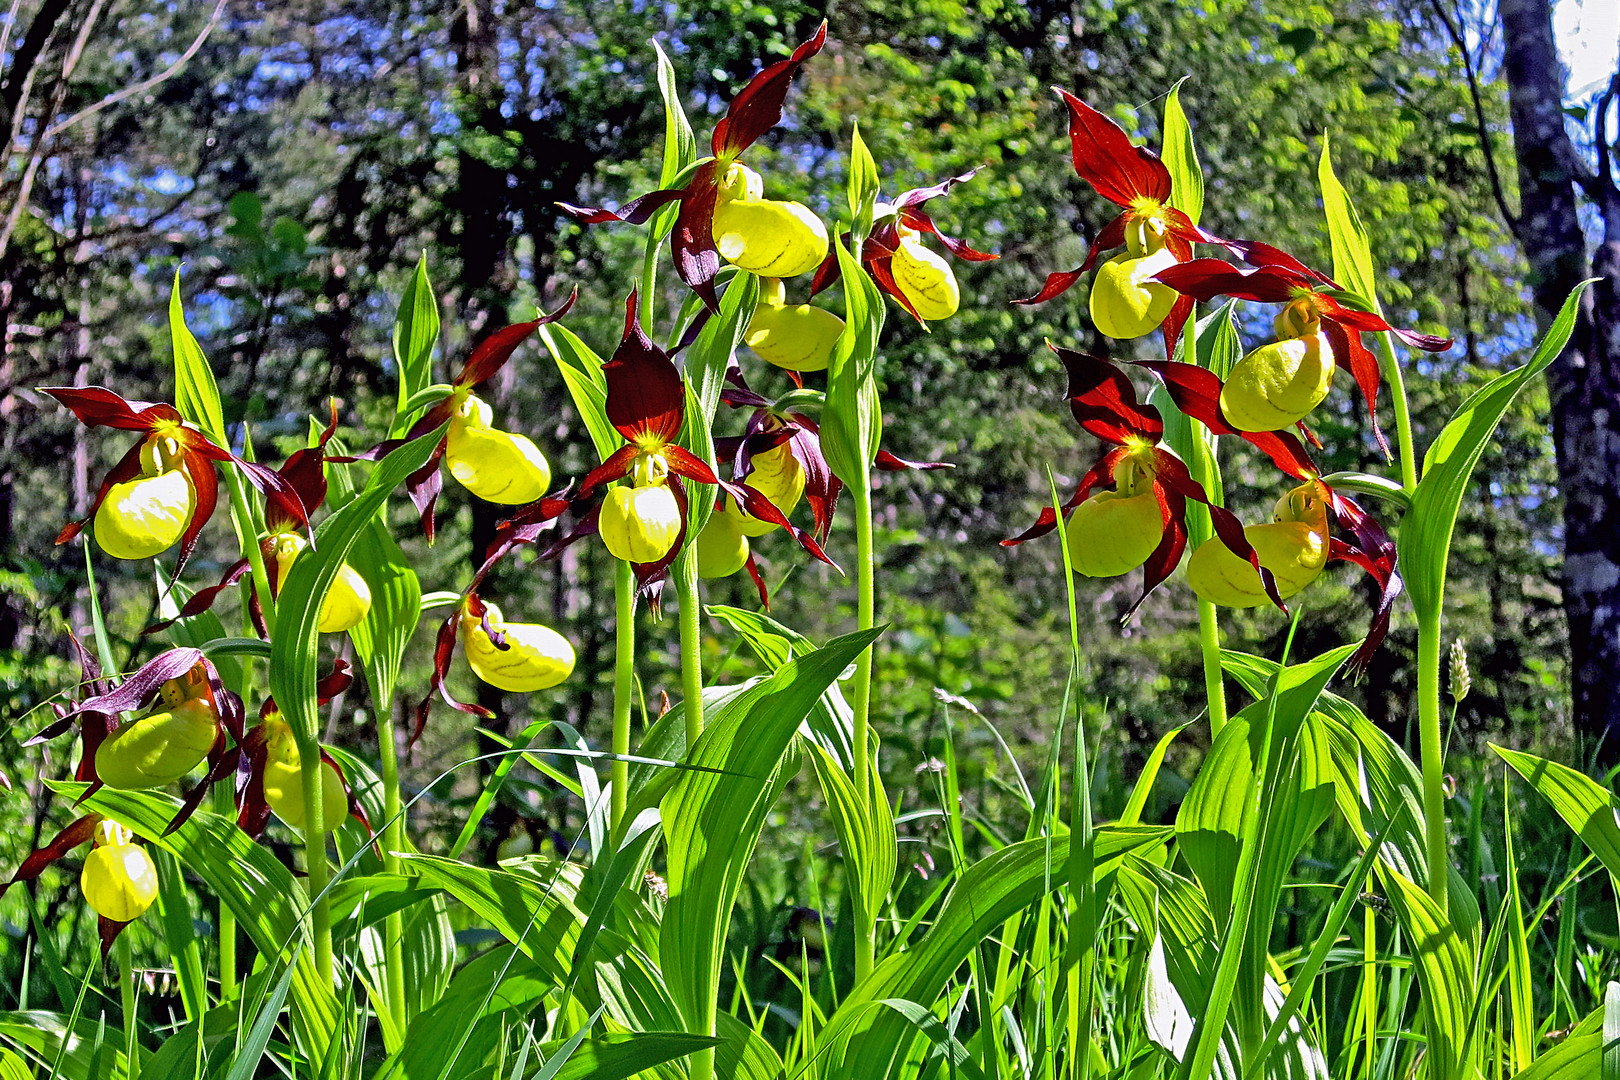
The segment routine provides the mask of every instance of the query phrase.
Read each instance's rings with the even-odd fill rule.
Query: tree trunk
[[[1573,717],[1585,754],[1606,763],[1620,760],[1620,371],[1620,202],[1609,185],[1598,200],[1605,220],[1605,237],[1590,262],[1578,216],[1577,181],[1592,182],[1564,126],[1565,77],[1553,35],[1550,0],[1501,0],[1500,11],[1522,207],[1513,229],[1529,263],[1538,327],[1544,332],[1572,289],[1589,275],[1602,279],[1586,298],[1573,338],[1547,374],[1559,479],[1564,505],[1564,601],[1571,646]]]

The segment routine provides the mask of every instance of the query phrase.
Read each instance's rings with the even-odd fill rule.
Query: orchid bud
[[[667,484],[668,465],[662,454],[641,454],[633,463],[629,484],[620,484],[608,490],[599,512],[598,531],[610,553],[620,559],[634,563],[655,563],[667,554],[680,536],[684,521],[681,506]]]
[[[469,393],[452,414],[448,429],[445,456],[451,475],[475,496],[493,503],[516,505],[532,502],[545,494],[551,484],[551,471],[547,459],[531,439],[523,435],[494,428],[490,424],[492,413],[490,406]]]
[[[103,820],[96,825],[93,849],[86,855],[81,874],[81,890],[89,906],[100,916],[113,922],[126,923],[140,917],[154,902],[158,891],[158,879],[155,865],[147,852],[135,842],[134,833],[111,820]]]
[[[94,535],[104,552],[115,558],[135,560],[154,556],[174,545],[189,525],[196,507],[196,491],[183,463],[183,450],[174,436],[152,435],[144,443],[140,456],[142,471],[139,477],[112,486],[95,514]]]
[[[1294,489],[1278,500],[1273,523],[1245,527],[1243,534],[1255,551],[1261,565],[1272,573],[1280,597],[1286,600],[1312,583],[1321,573],[1329,558],[1328,505],[1314,480]],[[1272,603],[1254,567],[1215,538],[1205,542],[1192,554],[1187,567],[1187,583],[1201,599],[1223,606],[1245,608]]]
[[[1169,315],[1178,297],[1174,289],[1150,279],[1176,263],[1175,254],[1161,243],[1157,249],[1145,254],[1126,253],[1114,256],[1098,267],[1089,298],[1089,310],[1093,322],[1101,333],[1117,340],[1127,340],[1144,336],[1160,326]]]
[[[317,626],[319,633],[339,633],[351,629],[364,619],[371,606],[371,595],[368,584],[346,561],[340,567],[322,604]],[[308,545],[304,537],[294,533],[281,533],[272,539],[272,548],[277,567],[277,581],[285,582],[294,562]]]
[[[1264,432],[1287,429],[1306,416],[1328,395],[1336,368],[1335,356],[1326,336],[1317,331],[1307,336],[1283,339],[1253,350],[1233,367],[1220,396],[1220,408],[1228,420],[1240,431]]]
[[[278,817],[294,828],[303,828],[306,818],[300,751],[290,727],[277,716],[265,720],[266,761],[263,779],[265,800]],[[348,796],[341,776],[330,763],[323,761],[321,770],[323,826],[329,831],[348,815]]]
[[[793,371],[818,371],[826,369],[837,341],[844,329],[844,321],[830,311],[808,304],[786,305],[783,285],[779,279],[766,279],[761,286],[761,300],[754,312],[746,332],[745,343],[768,363]]]
[[[960,290],[953,271],[944,257],[924,246],[914,230],[903,228],[894,254],[890,262],[890,270],[895,283],[920,318],[925,321],[936,321],[951,317],[960,306]]]
[[[575,666],[575,652],[568,640],[551,628],[535,623],[507,623],[497,605],[485,601],[483,616],[476,615],[464,606],[458,630],[469,665],[480,679],[504,691],[520,693],[537,691],[558,685],[568,678]],[[502,636],[505,648],[498,646],[491,637],[491,632]]]
[[[785,517],[791,514],[804,494],[806,483],[805,469],[793,454],[790,442],[751,456],[753,470],[743,480],[746,484],[766,497]],[[732,518],[742,535],[749,537],[765,535],[779,526],[750,515],[731,499],[727,503],[724,513]]]
[[[735,574],[746,565],[750,552],[749,539],[742,532],[736,519],[728,513],[716,513],[711,516],[697,538],[697,566],[699,575],[706,579],[724,578]]]
[[[162,787],[183,778],[208,755],[219,734],[219,720],[206,677],[199,666],[185,677],[165,682],[160,690],[163,709],[116,728],[97,749],[95,759],[96,775],[109,787],[122,790],[137,790]]]

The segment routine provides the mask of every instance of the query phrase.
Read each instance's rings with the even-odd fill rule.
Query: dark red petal
[[[1175,361],[1134,361],[1136,365],[1154,372],[1164,385],[1172,400],[1183,413],[1201,422],[1215,435],[1236,435],[1267,454],[1281,470],[1299,479],[1309,479],[1317,476],[1317,469],[1300,441],[1289,432],[1241,432],[1232,426],[1220,411],[1219,399],[1223,383],[1213,372],[1199,366]]]
[[[443,488],[443,481],[439,466],[447,448],[447,439],[441,439],[425,464],[406,479],[406,492],[418,512],[425,537],[430,545],[434,542],[436,529],[435,512],[436,501]]]
[[[1162,325],[1162,329],[1167,357],[1174,357],[1176,353],[1176,345],[1187,320],[1195,308],[1195,301],[1190,297],[1181,294],[1176,300]]]
[[[248,559],[241,559],[231,565],[217,584],[199,590],[182,605],[176,617],[149,624],[140,632],[143,637],[164,631],[179,621],[202,613],[211,609],[219,594],[237,583],[250,568]]]
[[[732,99],[726,114],[716,126],[711,139],[711,151],[715,157],[730,160],[752,144],[780,121],[786,94],[791,81],[803,64],[820,52],[826,41],[827,25],[825,19],[811,38],[798,46],[789,58],[764,68]]]
[[[195,494],[195,505],[192,516],[180,539],[177,560],[172,577],[179,578],[198,542],[202,530],[210,519],[217,505],[219,485],[217,473],[212,463],[188,453],[186,460],[189,474]]]
[[[605,408],[608,419],[624,438],[633,441],[650,436],[672,443],[679,434],[684,420],[685,394],[680,374],[666,353],[651,342],[636,317],[637,297],[633,291],[628,299],[625,333],[612,357],[602,368],[607,387]]]
[[[810,292],[812,298],[840,280],[841,272],[836,250],[830,247],[827,255],[818,267],[812,280]],[[843,242],[847,245],[850,238],[846,233],[843,238]]]
[[[910,300],[898,286],[893,277],[892,270],[892,252],[870,255],[865,262],[867,269],[882,292],[895,299],[921,325],[924,321]]]
[[[1319,294],[1316,299],[1316,303],[1324,318],[1340,323],[1348,329],[1366,332],[1392,332],[1414,347],[1431,352],[1443,352],[1449,350],[1454,343],[1452,339],[1419,333],[1394,327],[1379,315],[1350,308],[1342,304],[1333,297]]]
[[[941,231],[928,214],[920,209],[914,208],[901,209],[899,216],[902,222],[911,228],[934,235],[953,255],[966,261],[980,262],[1000,259],[998,254],[979,252],[964,242]]]
[[[615,211],[602,208],[583,207],[563,202],[556,202],[556,206],[570,216],[584,224],[600,224],[612,222],[622,222],[637,225],[645,224],[659,210],[670,203],[684,198],[688,192],[686,188],[656,190],[631,200]]]
[[[828,537],[843,484],[833,473],[820,446],[819,428],[810,418],[801,414],[793,414],[793,418],[799,429],[791,441],[792,453],[805,471],[805,499],[812,512],[814,536],[823,544]],[[880,450],[878,463],[881,468],[884,451]]]
[[[206,759],[207,767],[202,778],[185,793],[181,805],[164,830],[162,835],[167,836],[178,830],[197,810],[214,783],[230,775],[235,769],[240,748],[227,749],[224,730],[220,729]]]
[[[1276,268],[1291,272],[1300,279],[1307,282],[1313,281],[1337,289],[1337,284],[1329,277],[1311,268],[1283,250],[1266,243],[1258,241],[1218,241],[1252,266]]]
[[[113,715],[144,708],[154,701],[164,683],[184,675],[204,659],[204,654],[196,648],[175,648],[163,652],[145,664],[113,690],[84,700],[66,715],[70,718],[89,711]]]
[[[748,485],[717,481],[720,487],[750,516],[782,527],[795,539],[804,550],[815,558],[841,571],[836,563],[828,557],[814,537],[793,525],[783,513],[765,495]]]
[[[1041,289],[1033,296],[1010,301],[1015,305],[1026,306],[1044,303],[1061,295],[1076,284],[1086,271],[1083,267],[1068,271],[1050,273]]]
[[[1167,228],[1167,243],[1182,261],[1189,257],[1191,244],[1196,243],[1218,244],[1225,246],[1227,242],[1199,227],[1181,210],[1166,206],[1162,212]]]
[[[671,472],[697,482],[711,485],[720,483],[719,479],[708,465],[684,448],[677,445],[672,444],[665,447],[663,451]]]
[[[670,238],[673,262],[678,275],[703,301],[707,309],[718,314],[719,307],[715,284],[721,261],[712,235],[713,216],[718,195],[716,165],[712,162],[699,167],[687,189],[687,197],[683,200]]]
[[[622,478],[628,474],[632,462],[640,452],[636,446],[627,444],[616,451],[605,461],[590,471],[580,483],[577,500],[582,500],[593,494],[599,487]]]
[[[92,427],[109,427],[122,430],[149,431],[159,421],[181,422],[181,416],[171,404],[140,401],[129,401],[108,388],[93,385],[92,387],[40,387],[41,391],[51,396],[70,409],[81,422]]]
[[[1161,484],[1155,484],[1154,489],[1160,506],[1163,531],[1160,542],[1144,563],[1144,584],[1142,592],[1125,613],[1124,619],[1129,620],[1150,595],[1171,575],[1179,564],[1186,546],[1188,534],[1185,523],[1185,499],[1182,494]]]
[[[504,327],[484,338],[474,349],[453,381],[457,388],[477,387],[492,378],[509,360],[519,345],[539,327],[554,322],[568,312],[576,301],[578,293],[576,288],[558,309],[537,319]]]
[[[1367,404],[1371,426],[1376,440],[1386,459],[1392,459],[1391,447],[1379,424],[1377,402],[1381,374],[1377,359],[1366,347],[1359,331],[1347,329],[1337,321],[1324,318],[1320,329],[1338,356],[1346,358],[1351,372]]]
[[[415,722],[407,749],[413,748],[423,732],[436,694],[455,710],[471,715],[488,718],[494,715],[491,711],[477,704],[462,703],[454,698],[445,686],[445,682],[458,638],[461,609],[459,605],[441,625],[435,643],[433,670],[430,678],[428,692],[415,710]]]
[[[249,730],[241,748],[237,771],[237,785],[238,827],[255,840],[263,833],[272,814],[263,790],[264,773],[267,766],[267,746],[264,735],[264,725],[260,724]]]
[[[1246,538],[1241,521],[1223,507],[1211,503],[1202,485],[1192,478],[1184,462],[1170,453],[1160,450],[1156,455],[1159,483],[1187,497],[1204,504],[1209,511],[1216,535],[1227,548],[1240,558],[1248,561],[1257,572],[1268,595],[1281,611],[1288,611],[1279,595],[1273,574],[1260,564],[1257,554]]]
[[[1068,372],[1069,380],[1066,394],[1073,414],[1084,430],[1105,441],[1121,445],[1133,436],[1156,442],[1163,434],[1163,421],[1156,407],[1139,403],[1135,388],[1122,370],[1106,359],[1049,344]]]
[[[680,553],[687,537],[689,525],[688,512],[688,502],[683,484],[673,483],[668,486],[677,503],[681,524],[680,530],[674,542],[664,556],[655,562],[630,564],[638,585],[637,593],[646,599],[651,610],[657,613],[661,608],[662,586],[669,568]],[[595,519],[591,523],[594,530]]]
[[[1120,126],[1067,91],[1055,87],[1070,112],[1069,130],[1073,165],[1078,176],[1090,184],[1105,198],[1123,207],[1129,206],[1133,199],[1145,198],[1163,201],[1170,197],[1172,186],[1170,174],[1157,155],[1144,147],[1135,147]]]
[[[757,589],[763,610],[769,612],[770,604],[767,586],[757,565],[754,553],[750,550],[745,566]]]
[[[100,507],[114,485],[131,481],[142,473],[141,452],[145,444],[143,439],[130,449],[103,478],[97,494],[84,518],[66,524],[56,538],[55,543],[59,545],[77,537],[86,525],[93,521]]]
[[[1129,215],[1122,213],[1110,221],[1094,239],[1081,266],[1074,270],[1050,274],[1041,290],[1033,297],[1013,301],[1014,304],[1027,306],[1045,302],[1060,295],[1074,285],[1082,276],[1096,265],[1103,252],[1125,244],[1125,228]]]
[[[1312,281],[1288,269],[1273,267],[1242,269],[1220,259],[1200,258],[1174,264],[1157,274],[1153,279],[1201,302],[1206,302],[1218,296],[1224,296],[1259,302],[1286,302],[1294,298],[1297,290],[1310,288]]]
[[[333,662],[332,670],[317,682],[316,689],[318,704],[327,704],[334,698],[348,689],[353,683],[354,679],[348,661],[338,657]]]
[[[0,897],[10,885],[36,879],[50,865],[65,856],[69,851],[91,840],[97,823],[103,818],[101,814],[91,813],[78,818],[61,830],[46,846],[35,851],[26,857],[19,868],[0,890]]]
[[[332,756],[325,747],[321,747],[320,753],[321,761],[332,768],[336,772],[341,786],[346,796],[349,815],[359,822],[370,837],[375,835],[368,818],[353,788],[350,784],[342,767]],[[324,823],[328,829],[334,829],[340,823],[328,822]]]
[[[288,518],[288,512],[293,509],[292,501],[284,498],[276,500],[267,508],[268,528],[271,533],[308,524],[308,517],[324,502],[327,492],[324,449],[336,430],[338,423],[338,402],[331,398],[329,422],[314,446],[302,448],[292,453],[277,472],[296,498],[298,514]]]
[[[896,198],[894,205],[902,211],[919,206],[936,198],[944,196],[957,185],[971,180],[980,169],[975,167],[966,172],[930,186],[908,190],[902,193]]]
[[[130,923],[120,922],[98,915],[98,934],[101,946],[101,957],[104,963],[108,959],[111,949],[117,938]]]
[[[1112,448],[1105,452],[1095,465],[1082,477],[1075,491],[1061,508],[1066,512],[1079,505],[1086,499],[1097,484],[1111,479],[1116,465],[1127,451],[1120,448]],[[1057,515],[1049,504],[1040,511],[1036,523],[1019,535],[1000,541],[1001,545],[1008,547],[1017,545],[1051,532],[1057,527]]]
[[[914,470],[932,470],[954,468],[954,463],[939,461],[931,462],[902,459],[888,451],[879,449],[874,464],[879,470],[892,472]]]

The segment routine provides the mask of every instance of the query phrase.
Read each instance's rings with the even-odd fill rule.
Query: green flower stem
[[[402,873],[399,854],[405,847],[406,833],[400,786],[395,727],[390,693],[387,698],[378,700],[375,708],[384,798],[383,861],[386,874],[397,875]],[[405,1001],[404,921],[403,912],[395,911],[384,917],[387,1006],[397,1031],[403,1035],[407,1021]]]
[[[702,699],[701,615],[699,598],[696,543],[693,539],[677,558],[674,566],[679,612],[679,631],[682,667],[683,699],[687,752],[689,758],[704,727]]]
[[[1439,612],[1420,612],[1418,630],[1418,701],[1424,795],[1424,811],[1427,839],[1428,886],[1430,895],[1444,914],[1448,909],[1449,863],[1445,811],[1444,774],[1440,709],[1440,670],[1441,660]]]
[[[1198,600],[1200,637],[1211,737],[1218,735],[1226,724],[1228,717],[1225,697],[1217,607],[1210,601]]]
[[[630,731],[634,678],[635,636],[635,589],[631,565],[624,560],[615,560],[616,646],[613,709],[612,751],[616,758],[611,764],[611,829],[616,833],[621,826],[627,803],[628,762],[622,759],[630,752]]]
[[[870,629],[875,622],[873,530],[870,475],[866,474],[851,490],[854,503],[857,533],[857,623],[860,630]],[[873,650],[869,645],[857,658],[852,701],[854,724],[854,779],[859,804],[863,814],[868,813],[872,795],[870,781],[870,691]],[[857,904],[860,917],[855,930],[855,977],[858,982],[870,972],[875,962],[876,912],[866,912]]]
[[[235,999],[237,992],[236,972],[237,968],[237,931],[235,915],[228,905],[220,901],[218,908],[218,953],[220,996],[221,1002]],[[229,782],[214,785],[212,793],[215,811],[230,820],[236,816]]]
[[[1402,484],[1408,493],[1414,492],[1418,482],[1417,462],[1414,450],[1409,402],[1405,391],[1403,375],[1392,348],[1389,333],[1375,334],[1381,373],[1390,386],[1395,412]]]
[[[120,984],[120,996],[123,1019],[127,1065],[126,1074],[127,1080],[139,1080],[140,1070],[135,980],[129,934],[120,934],[115,943]]]
[[[311,909],[311,928],[314,945],[314,960],[317,976],[322,986],[331,986],[333,974],[331,916],[328,900],[324,895],[328,882],[328,870],[326,854],[326,824],[323,819],[323,785],[321,773],[322,764],[318,742],[312,737],[306,742],[300,741],[299,750],[305,814],[304,826],[306,873],[305,886]]]

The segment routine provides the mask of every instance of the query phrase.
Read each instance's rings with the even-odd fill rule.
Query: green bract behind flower
[[[571,644],[560,633],[538,623],[506,623],[498,606],[485,601],[482,619],[463,605],[459,631],[469,665],[478,677],[504,691],[522,693],[550,688],[565,681],[575,668],[575,653]],[[497,646],[490,636],[490,631],[503,635],[505,647]]]

